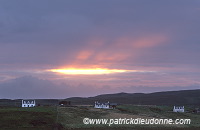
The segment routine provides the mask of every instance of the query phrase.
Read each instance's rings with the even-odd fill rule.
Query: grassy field
[[[96,109],[90,106],[65,107],[37,107],[31,108],[9,107],[0,107],[0,130],[63,130],[67,129],[82,130],[86,129],[93,130],[91,129],[100,130],[106,129],[113,130],[154,130],[200,130],[200,114],[188,113],[172,113],[172,106],[143,106],[125,105],[121,105],[114,109]],[[167,118],[176,119],[178,118],[191,119],[191,125],[114,125],[108,126],[108,124],[104,125],[100,124],[101,125],[87,125],[83,124],[83,119],[87,117],[91,119],[101,119],[99,118],[108,119],[131,118],[141,118],[145,119],[154,118]],[[186,111],[191,109],[186,107]]]
[[[56,109],[52,107],[39,107],[29,108],[11,107],[0,107],[0,129],[3,130],[3,129],[10,130],[48,130],[52,130],[54,123],[55,125],[56,113]]]
[[[185,107],[186,112],[187,111],[189,111],[190,112],[180,113],[176,113],[172,112],[172,106],[138,106],[128,105],[124,105],[122,106],[118,106],[118,110],[120,110],[122,112],[129,113],[137,115],[143,115],[148,117],[161,118],[167,118],[175,120],[176,119],[182,119],[180,118],[187,119],[191,119],[191,124],[189,125],[184,125],[184,127],[196,127],[200,128],[200,113],[192,113],[190,109],[191,108]]]
[[[58,121],[62,124],[64,128],[69,129],[94,129],[98,130],[107,129],[116,130],[116,129],[120,130],[125,129],[130,130],[128,129],[141,130],[158,130],[162,129],[167,130],[198,130],[200,129],[200,114],[188,113],[173,113],[172,111],[172,107],[166,106],[142,106],[126,105],[122,105],[117,107],[117,109],[111,110],[113,109],[108,110],[102,109],[95,109],[91,107],[60,107],[58,110]],[[151,118],[164,118],[179,119],[177,118],[191,119],[191,124],[189,125],[110,125],[112,126],[104,125],[84,125],[83,123],[83,119],[87,117],[91,119],[97,119],[104,118],[108,119],[115,118],[113,119],[125,118],[142,118],[146,119]]]

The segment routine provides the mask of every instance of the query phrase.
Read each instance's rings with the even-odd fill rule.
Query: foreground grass
[[[187,125],[182,125],[185,127],[198,127],[200,130],[200,114],[188,112],[182,113],[176,113],[172,112],[172,106],[143,106],[125,105],[121,105],[123,106],[118,106],[118,110],[120,110],[120,112],[133,114],[140,115],[144,115],[148,117],[163,118],[174,119],[172,120],[179,119],[191,119],[191,124]],[[186,106],[186,111],[191,108],[187,108]]]
[[[91,127],[83,124],[83,119],[87,117],[88,118],[101,118],[102,116],[108,114],[104,111],[91,111],[90,108],[84,107],[59,107],[58,110],[58,122],[62,124],[63,127],[64,125],[64,128],[89,128]]]
[[[175,113],[171,112],[172,107],[166,106],[142,106],[126,105],[122,105],[117,107],[117,109],[111,109],[107,110],[103,109],[95,109],[91,107],[56,107],[58,108],[52,107],[40,107],[28,108],[6,107],[0,107],[0,130],[47,130],[71,129],[78,130],[93,130],[91,129],[100,130],[108,129],[111,130],[169,130],[200,130],[200,114],[188,113]],[[130,125],[110,125],[112,126],[104,125],[87,125],[83,124],[83,118],[98,119],[108,119],[115,118],[113,119],[126,118],[167,118],[176,119],[180,118],[187,119],[191,119],[191,124],[189,125]],[[56,123],[59,126],[55,127]]]
[[[160,129],[169,130],[199,130],[200,128],[200,115],[191,113],[175,113],[171,112],[171,107],[165,106],[142,106],[126,105],[122,105],[117,107],[118,108],[114,110],[96,109],[89,107],[60,107],[58,110],[58,122],[59,122],[63,125],[65,129],[82,129],[80,130],[88,129],[92,129],[101,130],[105,129],[114,130],[130,130],[162,130]],[[131,118],[165,118],[176,119],[180,118],[187,119],[191,119],[191,123],[193,124],[187,125],[114,125],[110,126],[106,125],[84,125],[83,123],[83,119],[87,117],[91,119],[99,119],[104,118],[108,119],[113,118]]]
[[[55,108],[51,107],[40,107],[28,108],[10,107],[0,107],[0,129],[6,129],[29,130],[33,130],[31,129],[38,130],[42,129],[45,130],[52,129],[52,128],[55,123],[56,116],[56,112]]]

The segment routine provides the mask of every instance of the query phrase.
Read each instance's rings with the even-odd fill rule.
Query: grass
[[[100,117],[107,114],[107,112],[103,111],[91,111],[90,108],[84,107],[59,107],[58,118],[58,122],[62,124],[65,128],[87,128],[89,127],[83,124],[83,119],[87,117],[88,118],[102,118]]]
[[[172,106],[143,106],[125,105],[120,105],[122,106],[118,106],[118,110],[123,113],[126,113],[138,115],[144,115],[148,117],[163,118],[167,118],[175,120],[176,119],[191,119],[191,124],[189,125],[185,125],[185,127],[199,127],[200,129],[200,114],[188,112],[182,113],[176,113],[172,112]],[[189,110],[191,109],[186,107],[186,111]]]
[[[26,129],[46,129],[44,130],[52,129],[53,125],[54,123],[55,125],[56,113],[55,108],[51,107],[40,107],[28,108],[10,107],[0,107],[0,129],[17,129],[21,130]]]
[[[169,106],[142,106],[126,105],[122,105],[117,107],[117,109],[111,110],[100,109],[96,109],[88,107],[83,108],[81,107],[73,107],[75,108],[68,107],[64,108],[59,108],[59,122],[67,129],[93,129],[100,130],[104,129],[117,130],[125,130],[123,129],[132,130],[161,130],[159,129],[168,130],[195,130],[200,129],[200,115],[191,113],[175,113],[171,112],[173,107]],[[140,118],[138,117],[147,118],[166,118],[177,119],[179,118],[190,119],[192,120],[191,125],[111,125],[110,127],[107,125],[84,125],[83,123],[83,119],[87,117],[88,118],[93,119],[108,118],[106,119],[113,118],[124,118],[124,116],[127,118],[133,117],[134,118]]]
[[[100,130],[106,129],[115,130],[161,130],[159,129],[166,130],[196,130],[200,129],[200,114],[188,113],[175,113],[171,112],[172,110],[172,106],[145,106],[125,105],[121,105],[114,109],[95,109],[91,107],[86,106],[86,107],[82,106],[76,107],[56,107],[40,107],[29,108],[11,107],[0,107],[0,129],[3,130],[51,130],[55,128],[58,130],[61,129],[67,129],[82,130],[86,129],[93,130],[91,129]],[[192,121],[190,125],[173,126],[167,125],[111,125],[110,127],[107,125],[83,125],[83,118],[97,119],[106,118],[108,119],[113,118],[115,119],[124,118],[124,117],[129,118],[140,118],[138,117],[147,118],[167,118],[176,119],[180,118],[189,119]],[[186,108],[186,110],[191,108]]]

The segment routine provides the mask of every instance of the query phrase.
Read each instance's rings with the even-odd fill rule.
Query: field
[[[52,130],[53,126],[54,125],[55,125],[56,114],[56,110],[55,107],[39,107],[29,108],[11,107],[0,107],[0,129],[2,130],[6,129],[7,130],[33,130],[31,129],[38,130]]]
[[[121,130],[124,129],[147,130],[145,129],[152,130],[158,130],[162,129],[166,130],[170,130],[174,129],[179,130],[189,130],[200,129],[200,114],[188,113],[175,113],[171,112],[172,108],[173,107],[165,106],[142,106],[126,105],[122,105],[117,107],[117,109],[112,109],[108,110],[104,109],[95,109],[91,107],[60,107],[58,110],[58,121],[62,124],[64,128],[69,129],[100,129],[98,130],[105,129],[117,129]],[[126,118],[142,118],[146,119],[151,118],[159,118],[157,119],[164,118],[176,119],[180,118],[187,119],[191,119],[191,124],[189,125],[110,125],[112,126],[104,125],[84,125],[83,123],[83,119],[87,117],[91,119],[97,119],[104,118],[108,119],[115,118],[113,119]]]
[[[114,109],[96,109],[91,106],[62,107],[37,107],[31,108],[9,107],[0,107],[0,129],[3,130],[14,130],[12,129],[19,130],[63,130],[72,129],[76,130],[91,129],[101,130],[105,129],[118,130],[130,129],[137,130],[178,130],[196,130],[200,129],[200,114],[190,113],[175,113],[171,112],[172,108],[171,106],[145,106],[125,105],[121,105]],[[142,118],[146,119],[153,118],[168,118],[175,119],[180,118],[187,119],[191,119],[191,125],[117,125],[113,124],[109,126],[108,124],[102,125],[103,124],[97,125],[87,125],[83,124],[83,119],[87,117],[91,119],[98,119],[102,118],[106,119],[133,118]],[[191,109],[186,107],[186,111]]]

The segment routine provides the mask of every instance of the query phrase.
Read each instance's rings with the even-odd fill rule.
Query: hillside
[[[72,105],[93,105],[95,101],[103,102],[107,102],[108,101],[113,103],[124,104],[144,105],[187,105],[200,106],[200,89],[196,89],[198,90],[191,90],[171,91],[162,92],[150,93],[126,93],[106,94],[100,95],[93,97],[86,97],[88,98],[80,97],[74,97],[63,99],[66,100],[71,101]],[[39,105],[45,106],[50,105],[58,105],[59,101],[63,100],[61,99],[36,99],[36,104]],[[21,106],[21,100],[19,99],[14,100],[8,99],[0,99],[0,106]]]
[[[173,91],[160,92],[152,93],[147,93],[149,94],[141,93],[123,93],[109,94],[97,95],[99,96],[85,98],[77,97],[68,98],[65,100],[70,100],[74,105],[78,104],[87,105],[93,104],[95,101],[106,102],[108,101],[117,103],[122,104],[127,104],[146,105],[193,105],[197,106],[198,104],[200,107],[200,89],[196,90],[191,90]]]

